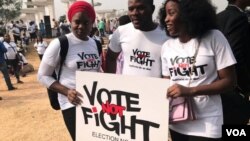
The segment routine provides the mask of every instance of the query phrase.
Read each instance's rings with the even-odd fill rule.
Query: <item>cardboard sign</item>
[[[83,104],[77,107],[76,116],[76,141],[104,141],[108,140],[113,141],[168,141],[168,117],[169,119],[168,110],[168,101],[166,97],[166,92],[170,82],[167,79],[119,75],[111,74],[88,72],[76,72],[76,88],[83,96]]]

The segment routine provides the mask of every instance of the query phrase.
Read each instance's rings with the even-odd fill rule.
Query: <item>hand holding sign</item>
[[[82,94],[81,94],[74,89],[69,89],[67,92],[67,96],[70,102],[75,105],[81,105],[83,103],[81,99],[82,98],[83,98]]]
[[[83,100],[84,104],[77,107],[76,116],[76,141],[110,140],[129,141],[164,141],[168,139],[168,99],[166,99],[166,89],[169,85],[167,79],[153,78],[145,77],[127,76],[110,74],[85,72],[77,72],[76,75],[77,80],[76,87],[79,92],[83,94],[84,98]]]

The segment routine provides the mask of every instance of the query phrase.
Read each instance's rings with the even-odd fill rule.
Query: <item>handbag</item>
[[[169,112],[169,122],[171,123],[175,123],[183,121],[194,120],[196,119],[196,117],[194,113],[192,102],[192,97],[178,97],[176,98],[171,98],[169,104],[170,109]],[[196,58],[198,53],[200,42],[198,39],[198,45],[197,43],[196,49],[194,55],[194,60],[193,64],[189,64],[191,65],[191,71],[189,73],[189,77],[190,77],[188,86],[190,86],[191,80],[191,76],[193,71],[195,67]]]
[[[190,120],[194,120],[196,119],[194,113],[192,103],[192,98],[190,97],[178,97],[176,98],[172,98],[170,101],[170,105],[169,122],[172,123],[176,123],[182,121]]]

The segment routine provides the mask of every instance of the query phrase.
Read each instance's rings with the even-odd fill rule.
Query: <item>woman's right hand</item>
[[[170,86],[167,91],[167,97],[171,97],[174,98],[182,96],[191,96],[192,94],[192,89],[190,87],[186,87],[179,84],[175,84],[171,86]]]
[[[67,95],[68,99],[70,102],[71,103],[74,105],[81,105],[82,103],[81,97],[82,98],[84,97],[78,92],[74,89],[70,89],[67,91]]]

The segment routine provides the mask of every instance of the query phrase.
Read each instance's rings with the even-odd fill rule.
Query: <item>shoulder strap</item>
[[[96,43],[99,55],[103,54],[102,53],[102,45],[98,40],[94,39],[94,40]]]
[[[200,45],[200,40],[198,37],[197,42],[197,43],[195,47],[194,60],[193,58],[194,61],[191,65],[191,71],[189,75],[190,79],[189,80],[188,87],[190,87],[191,81],[191,74],[192,76],[195,68],[196,58],[199,51]]]
[[[8,60],[7,54],[5,53],[4,52],[5,58],[6,56],[5,60]]]
[[[17,52],[14,48],[10,43],[3,41],[6,43],[12,48],[15,53],[17,53]]]
[[[59,71],[57,79],[58,81],[60,79],[61,69],[62,71],[62,66],[66,58],[66,57],[68,50],[68,40],[66,36],[64,35],[65,36],[61,36],[58,38],[60,42],[60,48],[61,46],[60,55],[61,59],[60,60],[60,64]]]

